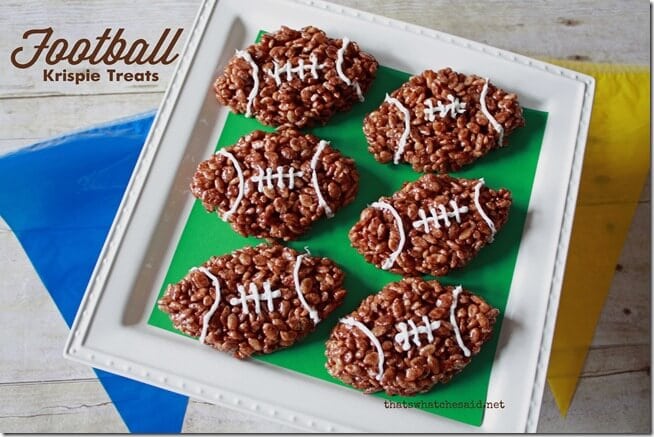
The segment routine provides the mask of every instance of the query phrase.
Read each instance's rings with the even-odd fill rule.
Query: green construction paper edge
[[[513,203],[508,222],[497,235],[494,243],[484,248],[468,266],[438,280],[447,284],[460,284],[480,295],[501,311],[493,337],[464,370],[447,384],[436,385],[430,392],[412,397],[390,396],[379,393],[372,395],[396,402],[423,402],[421,410],[476,426],[483,422],[484,409],[478,406],[480,401],[485,405],[492,364],[496,349],[528,209],[531,192],[547,120],[547,113],[524,108],[526,126],[513,133],[508,139],[508,146],[492,152],[464,170],[452,174],[459,177],[485,178],[487,186],[495,188],[504,187],[512,191]],[[349,244],[348,231],[359,218],[360,211],[383,195],[391,195],[405,182],[421,177],[407,165],[385,165],[378,163],[368,151],[362,128],[363,118],[383,102],[385,94],[396,89],[409,78],[409,74],[380,65],[377,76],[363,103],[355,105],[349,112],[336,115],[326,126],[306,130],[320,138],[327,140],[343,154],[355,159],[360,175],[360,190],[354,202],[338,212],[333,219],[320,221],[300,240],[289,243],[289,247],[299,250],[309,247],[313,255],[329,257],[339,264],[346,274],[345,284],[348,294],[343,305],[318,325],[315,331],[293,347],[254,359],[344,386],[341,382],[331,377],[325,369],[324,344],[339,318],[355,309],[363,298],[378,291],[389,282],[400,280],[401,276],[383,271],[368,263]],[[161,287],[159,297],[163,295],[168,284],[178,282],[187,274],[190,268],[201,264],[213,255],[222,255],[245,246],[260,244],[263,240],[241,237],[214,214],[206,213],[200,202],[195,201]],[[242,136],[256,129],[271,131],[275,130],[243,116],[229,113],[215,150],[234,144]],[[159,310],[155,304],[148,321],[150,325],[183,335],[173,327],[167,315]],[[385,410],[384,404],[380,403],[380,414]]]

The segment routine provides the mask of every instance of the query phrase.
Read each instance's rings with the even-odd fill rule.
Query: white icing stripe
[[[202,321],[202,325],[201,334],[199,338],[199,341],[202,345],[205,341],[210,321],[214,314],[217,309],[221,299],[221,295],[220,284],[218,278],[211,273],[208,269],[202,266],[203,267],[195,267],[190,270],[192,272],[199,271],[207,276],[211,280],[215,290],[215,298],[213,303],[208,312],[203,316]]]
[[[277,290],[271,290],[269,282],[265,281],[263,285],[264,289],[264,294],[263,292],[262,298],[266,299],[268,312],[272,312],[274,309],[273,298],[277,297],[281,297],[281,291]]]
[[[417,325],[410,318],[407,322],[411,329],[410,333],[411,332],[413,336],[412,340],[415,345],[419,346],[420,344],[419,333]]]
[[[344,82],[349,86],[353,85],[352,84],[351,80],[345,75],[342,69],[343,64],[344,60],[344,54],[350,41],[346,36],[342,40],[342,44],[341,48],[337,52],[337,56],[336,69],[340,79]]]
[[[381,345],[379,341],[369,329],[362,323],[358,321],[351,317],[347,317],[340,320],[340,322],[347,326],[352,327],[356,327],[369,337],[372,343],[375,347],[377,351],[378,357],[378,375],[377,373],[376,378],[379,382],[382,378],[383,373],[384,357],[384,353]]]
[[[363,102],[365,99],[362,92],[361,88],[358,82],[354,81],[353,85],[357,93],[358,98],[360,102]]]
[[[456,308],[458,304],[458,295],[462,292],[462,288],[459,284],[453,291],[453,299],[452,303],[450,307],[450,322],[454,331],[456,337],[456,341],[466,357],[470,357],[471,351],[467,348],[463,342],[456,318]]]
[[[489,121],[492,126],[499,134],[499,147],[503,146],[503,142],[504,130],[500,123],[491,115],[487,108],[485,99],[488,91],[489,78],[486,78],[486,81],[482,90],[480,97],[480,102],[481,110],[484,115]]]
[[[320,321],[318,312],[307,303],[303,295],[299,278],[299,271],[302,263],[302,259],[307,255],[302,253],[301,255],[297,256],[295,264],[293,273],[295,288],[298,297],[302,305],[308,312],[311,319],[316,326]]]
[[[252,108],[253,102],[256,97],[258,93],[259,85],[259,69],[257,65],[254,61],[251,56],[247,51],[243,50],[236,50],[236,56],[241,58],[247,61],[250,65],[252,70],[251,75],[254,82],[252,90],[248,96],[248,100],[247,105],[245,116],[249,118],[252,116]]]
[[[334,215],[331,209],[325,201],[322,195],[318,181],[317,172],[317,166],[319,158],[321,154],[324,149],[329,143],[325,140],[321,140],[318,145],[315,153],[311,160],[312,178],[312,183],[317,196],[318,202],[318,206],[323,208],[327,217],[331,219]]]
[[[434,338],[432,332],[440,327],[441,322],[439,321],[430,322],[429,318],[425,315],[424,314],[421,318],[428,338],[428,342],[430,343],[432,342]]]
[[[422,320],[423,326],[418,326],[410,319],[406,322],[401,322],[396,325],[398,332],[393,339],[401,346],[403,351],[408,351],[411,347],[409,343],[409,337],[412,336],[412,342],[417,346],[422,346],[422,343],[419,337],[420,334],[426,334],[429,343],[431,343],[434,338],[432,332],[440,327],[442,321],[435,321],[431,322],[427,316],[422,316]],[[409,326],[412,330],[407,330]]]
[[[475,187],[474,191],[474,200],[476,208],[478,212],[487,225],[491,231],[491,235],[489,241],[492,242],[497,231],[495,226],[492,220],[488,216],[485,212],[480,202],[480,190],[482,186],[483,186],[485,182],[483,178],[481,178],[478,183]]]
[[[281,297],[281,290],[272,290],[268,281],[264,281],[263,286],[264,292],[260,293],[255,283],[249,283],[249,296],[241,283],[236,286],[239,293],[239,298],[233,298],[228,302],[232,305],[236,305],[241,304],[243,314],[249,314],[248,302],[253,300],[255,307],[255,314],[261,314],[261,300],[266,300],[268,311],[274,311],[273,300],[275,298]]]
[[[234,167],[237,173],[239,180],[239,192],[234,202],[231,207],[222,217],[223,220],[227,221],[232,214],[236,211],[243,197],[244,193],[244,187],[245,183],[243,173],[241,168],[237,160],[231,153],[221,149],[218,153],[219,154],[226,157],[230,160]]]
[[[386,94],[385,101],[393,105],[403,114],[404,126],[404,130],[398,142],[398,145],[394,155],[394,164],[398,164],[403,153],[410,133],[410,113],[408,109],[398,100]]]
[[[402,219],[396,209],[391,205],[385,202],[381,201],[379,202],[374,202],[371,207],[382,210],[386,210],[391,213],[396,223],[398,230],[400,238],[398,246],[394,252],[387,258],[381,266],[383,270],[388,270],[395,264],[396,260],[402,251],[404,247],[405,243],[405,236]]]
[[[237,303],[240,302],[242,307],[242,312],[245,314],[249,314],[249,309],[247,303],[247,294],[243,285],[240,284],[236,286],[239,293],[240,298],[235,300]],[[234,299],[232,299],[231,301],[230,299],[230,304],[234,305]]]
[[[448,212],[444,205],[438,204],[436,206],[441,214],[439,214],[433,206],[428,209],[430,214],[429,218],[423,208],[418,210],[418,214],[421,220],[414,221],[412,224],[414,228],[418,229],[422,226],[425,233],[428,233],[430,229],[430,225],[433,225],[436,229],[440,229],[441,227],[440,221],[442,220],[447,228],[451,225],[449,218],[455,218],[457,223],[461,223],[461,214],[469,212],[468,206],[459,207],[455,200],[451,200],[450,204],[452,211]]]
[[[362,103],[364,100],[363,93],[357,81],[352,82],[344,73],[342,68],[344,60],[344,54],[350,42],[348,37],[344,37],[342,40],[342,45],[337,54],[336,69],[339,77],[346,85],[354,87],[357,93],[359,99]]]

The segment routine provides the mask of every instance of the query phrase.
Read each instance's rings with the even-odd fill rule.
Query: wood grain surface
[[[157,108],[174,67],[157,68],[161,79],[155,83],[103,83],[88,85],[43,82],[39,65],[29,70],[17,70],[8,62],[12,49],[21,44],[23,32],[31,28],[54,26],[55,33],[71,38],[94,37],[108,27],[125,27],[126,37],[156,39],[165,27],[189,29],[200,0],[154,0],[142,3],[131,0],[18,0],[0,2],[0,113],[0,155],[45,138],[99,123]],[[3,303],[0,308],[0,426],[1,432],[124,432],[126,428],[90,368],[60,358],[68,330],[9,227],[0,219],[0,287]],[[428,27],[531,56],[615,63],[649,64],[649,4],[639,0],[543,0],[538,2],[515,0],[469,1],[421,0],[390,1],[334,0],[338,3]],[[650,353],[651,207],[649,185],[642,195],[579,385],[578,390],[567,417],[561,418],[548,387],[544,397],[538,431],[543,432],[651,432]],[[191,399],[183,428],[187,432],[294,432],[291,428],[246,414]]]

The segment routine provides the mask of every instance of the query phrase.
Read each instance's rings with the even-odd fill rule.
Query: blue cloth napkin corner
[[[0,157],[0,214],[15,234],[67,324],[71,326],[98,257],[154,117],[154,112],[120,120],[39,143]],[[177,433],[181,431],[188,401],[187,397],[102,371],[93,369],[130,432],[143,433]]]

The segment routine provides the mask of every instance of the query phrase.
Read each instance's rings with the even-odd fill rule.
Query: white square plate
[[[594,90],[594,80],[588,76],[443,33],[315,0],[204,0],[188,42],[143,149],[87,289],[65,349],[65,357],[176,392],[253,413],[304,429],[315,431],[432,432],[520,432],[536,430],[570,234]],[[503,400],[507,408],[486,411],[482,427],[475,427],[412,409],[384,409],[381,399],[255,361],[242,362],[174,334],[148,325],[147,320],[194,199],[187,193],[187,184],[199,159],[212,153],[229,110],[216,104],[211,88],[213,81],[235,51],[254,41],[260,29],[278,29],[282,24],[297,28],[315,24],[334,37],[347,36],[358,42],[383,65],[414,73],[443,66],[492,78],[496,85],[516,92],[525,107],[549,112],[530,202],[526,231],[522,238],[505,316],[513,322],[502,327],[488,392],[488,400]]]

